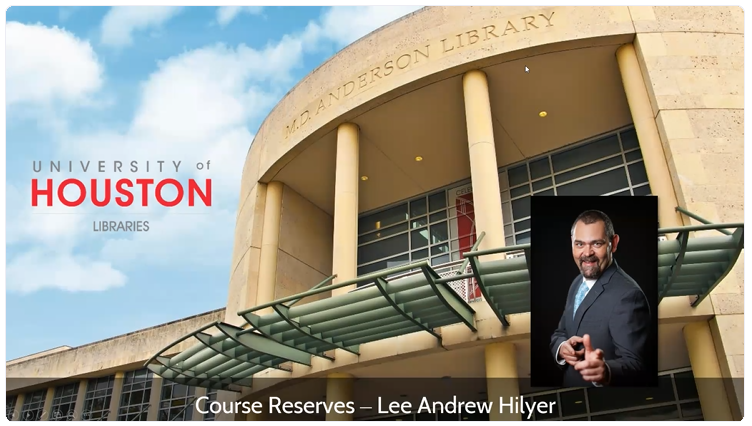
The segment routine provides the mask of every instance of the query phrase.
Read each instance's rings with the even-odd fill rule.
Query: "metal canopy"
[[[529,272],[530,244],[480,251],[475,251],[485,234],[481,234],[455,276],[441,277],[426,261],[385,270],[333,285],[331,276],[306,292],[237,312],[246,322],[246,329],[219,322],[210,323],[175,341],[154,355],[146,364],[149,369],[165,379],[186,385],[235,391],[252,386],[252,375],[270,368],[290,371],[289,362],[310,365],[312,355],[330,359],[325,352],[338,349],[359,355],[359,345],[415,332],[427,332],[441,341],[441,336],[435,330],[440,327],[462,323],[475,333],[474,310],[447,283],[461,279],[474,277],[484,297],[505,327],[509,325],[507,315],[530,311],[530,277]],[[701,225],[659,230],[659,235],[677,233],[677,239],[658,242],[658,283],[659,297],[696,295],[693,306],[702,301],[733,267],[743,247],[743,224]],[[301,299],[355,284],[361,284],[358,290],[296,306]],[[197,343],[171,358],[161,356],[187,339],[196,339]],[[717,237],[689,238],[691,231],[718,230],[723,234]],[[518,252],[506,259],[481,261],[483,255]],[[472,273],[464,273],[468,264],[472,267]],[[724,229],[736,229],[732,234]]]
[[[659,235],[678,234],[676,239],[658,242],[658,283],[659,303],[664,297],[687,296],[697,296],[691,306],[697,306],[732,269],[744,246],[744,226],[741,222],[730,224],[707,224],[674,228],[659,229]],[[520,245],[467,253],[465,255],[470,261],[474,276],[485,299],[493,309],[499,319],[506,326],[510,325],[506,315],[525,312],[530,312],[530,276],[529,272],[530,244]],[[479,261],[481,256],[511,252],[524,252],[523,256],[501,260]],[[712,237],[690,238],[689,234],[694,231],[718,230],[722,236]],[[732,234],[725,229],[736,229]]]
[[[210,323],[170,344],[145,363],[149,369],[165,379],[187,385],[238,391],[243,387],[251,387],[251,375],[269,368],[287,369],[282,365],[288,362],[310,365],[312,356],[330,358],[324,353],[334,349],[341,349],[357,355],[361,344],[421,331],[429,333],[441,341],[441,336],[434,330],[444,326],[462,323],[475,333],[474,317],[475,311],[455,292],[441,283],[442,277],[425,261],[365,275],[353,280],[326,286],[335,276],[329,277],[309,291],[239,312],[250,327],[243,329],[221,322]],[[301,299],[355,284],[367,284],[347,294],[315,301],[299,306],[293,306]],[[170,359],[161,355],[189,338],[195,338],[199,342]],[[269,308],[274,312],[259,315],[255,313]],[[207,334],[208,329],[217,329],[218,334]]]

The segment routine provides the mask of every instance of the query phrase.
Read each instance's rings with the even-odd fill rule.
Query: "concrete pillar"
[[[487,394],[489,402],[493,403],[493,410],[491,410],[489,417],[490,421],[521,421],[521,413],[514,413],[509,409],[505,408],[503,413],[499,410],[500,398],[503,398],[503,403],[507,404],[520,395],[519,388],[515,350],[514,344],[510,342],[494,343],[485,347],[485,361],[487,384]]]
[[[255,306],[271,302],[274,300],[276,284],[277,261],[278,257],[280,227],[284,184],[280,182],[272,181],[267,186],[260,256],[258,286]],[[263,315],[274,311],[270,308],[257,312],[257,314]]]
[[[152,385],[150,393],[149,403],[149,407],[147,413],[147,421],[151,422],[158,421],[159,410],[160,406],[163,382],[164,379],[158,376],[154,375],[152,381]]]
[[[336,161],[333,229],[333,273],[338,276],[333,282],[334,284],[353,279],[357,277],[357,245],[358,221],[359,167],[359,127],[352,123],[343,123],[337,129],[337,148]],[[332,295],[344,294],[357,287],[353,286],[333,290]]]
[[[20,421],[20,418],[25,398],[25,394],[19,394],[17,398],[14,410],[12,416],[12,421]]]
[[[40,421],[49,421],[51,414],[52,403],[54,398],[55,388],[56,387],[52,386],[48,388],[47,387],[47,391],[43,407],[42,415]]]
[[[206,396],[207,392],[207,388],[196,387],[194,393],[195,398],[193,405],[193,411],[191,419],[193,421],[203,421],[204,415],[203,413],[199,411],[199,407],[203,412],[207,411],[208,407],[208,403],[205,399],[199,400],[199,398]]]
[[[354,380],[354,376],[344,373],[330,373],[327,377],[326,400],[328,404],[339,402],[346,403],[352,401],[353,397]],[[326,421],[353,421],[353,414],[346,414],[348,413],[338,414],[333,410],[326,414]]]
[[[125,372],[121,371],[115,373],[115,377],[109,410],[107,421],[117,421],[118,413],[119,410]]]
[[[82,415],[86,393],[88,384],[88,380],[80,380],[79,385],[78,392],[74,408],[73,417],[72,421],[79,421],[82,419]]]
[[[657,126],[635,49],[632,43],[621,46],[617,51],[616,55],[626,96],[639,142],[652,194],[658,196],[659,224],[663,228],[683,226],[682,218],[679,213],[674,210],[678,203],[663,146]]]
[[[463,86],[472,184],[476,231],[479,237],[481,232],[485,232],[484,238],[480,245],[479,250],[496,248],[505,246],[505,242],[497,162],[487,76],[483,71],[474,70],[466,73],[463,77]],[[487,256],[484,260],[503,257],[503,255]]]
[[[715,348],[714,342],[708,321],[692,322],[685,326],[683,330],[686,344],[702,410],[704,421],[734,421]]]

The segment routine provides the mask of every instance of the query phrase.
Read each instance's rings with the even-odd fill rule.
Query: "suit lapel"
[[[575,329],[579,332],[580,324],[584,315],[601,294],[604,289],[604,285],[607,284],[618,267],[615,258],[612,263],[596,282],[581,303],[576,313],[574,320]]]

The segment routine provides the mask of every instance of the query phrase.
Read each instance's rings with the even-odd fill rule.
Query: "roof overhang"
[[[311,366],[311,356],[329,358],[325,353],[338,348],[359,355],[359,345],[416,332],[427,332],[442,341],[436,329],[460,323],[475,333],[475,310],[447,284],[460,279],[475,278],[483,296],[504,326],[509,325],[508,315],[530,311],[530,244],[480,251],[476,250],[482,238],[482,233],[472,250],[464,255],[466,260],[453,276],[441,276],[425,261],[377,272],[332,285],[333,275],[306,292],[237,312],[246,322],[244,329],[221,322],[210,323],[173,342],[147,361],[147,368],[165,379],[186,385],[236,391],[252,386],[253,375],[269,368],[289,370],[289,362]],[[676,238],[658,242],[658,279],[659,301],[666,297],[695,296],[693,306],[698,305],[729,272],[743,249],[743,223],[728,224],[707,224],[659,230],[659,235],[676,234]],[[362,284],[357,290],[295,307],[301,299],[355,284]],[[162,355],[188,339],[196,339],[198,343],[170,358]],[[481,256],[518,251],[520,256],[482,261]],[[689,238],[694,231],[719,230],[721,236]],[[263,314],[257,312],[270,308],[272,312]]]

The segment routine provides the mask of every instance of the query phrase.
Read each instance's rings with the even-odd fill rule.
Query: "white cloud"
[[[6,289],[10,291],[25,294],[48,288],[60,289],[72,292],[87,291],[103,291],[111,288],[120,287],[126,284],[127,278],[122,272],[115,270],[109,262],[93,260],[84,256],[76,256],[69,253],[63,253],[46,250],[34,249],[9,260],[6,270]]]
[[[322,34],[327,38],[336,42],[342,46],[349,44],[385,25],[395,20],[411,13],[421,8],[421,6],[344,6],[329,8],[322,17],[321,22],[323,29]]]
[[[233,247],[236,212],[223,209],[202,208],[201,209],[179,208],[170,209],[166,214],[143,217],[149,222],[150,232],[136,233],[133,238],[108,239],[100,252],[103,259],[117,259],[122,266],[136,265],[140,268],[151,266],[160,266],[175,267],[182,264],[189,264],[195,267],[229,267],[229,258],[217,255],[217,247]]]
[[[42,159],[107,161],[108,173],[76,173],[79,178],[135,178],[110,171],[112,160],[147,162],[181,160],[181,179],[211,177],[213,181],[213,207],[197,209],[149,207],[132,207],[143,214],[133,215],[104,213],[93,208],[76,209],[77,215],[30,215],[28,195],[15,188],[28,188],[28,181],[13,188],[20,207],[8,212],[8,245],[19,250],[28,243],[33,248],[10,259],[7,278],[9,290],[23,292],[52,288],[74,291],[97,291],[126,284],[125,273],[135,268],[188,265],[226,267],[233,244],[238,192],[243,165],[253,137],[248,128],[249,121],[262,118],[293,82],[292,71],[302,63],[303,56],[327,41],[345,44],[406,13],[406,9],[378,8],[332,8],[297,34],[289,34],[261,49],[239,46],[212,45],[182,53],[159,63],[157,68],[141,85],[136,110],[130,124],[124,131],[105,127],[85,133],[71,133],[66,126],[59,126],[57,151]],[[133,30],[157,25],[167,19],[167,12],[146,14],[115,8],[102,23],[103,37],[115,44],[129,41]],[[149,220],[150,231],[143,233],[93,233],[92,223],[98,220]],[[195,162],[211,160],[211,171],[196,171]],[[159,176],[152,171],[149,177],[174,177],[173,172]],[[348,22],[347,28],[337,27],[340,19]],[[88,257],[76,255],[87,248]],[[103,244],[99,251],[90,242]],[[62,175],[52,174],[58,183]]]
[[[227,25],[233,21],[236,17],[242,13],[257,15],[261,13],[263,9],[263,6],[221,6],[223,7],[218,7],[216,15],[217,22],[223,27]]]
[[[21,103],[46,104],[56,100],[71,102],[81,101],[101,87],[103,80],[103,69],[89,42],[81,40],[71,33],[56,27],[51,28],[40,25],[27,25],[16,22],[7,22],[6,27],[6,105]]]
[[[105,16],[101,24],[101,42],[106,45],[115,46],[126,46],[132,44],[133,40],[132,36],[135,31],[142,31],[146,29],[155,29],[160,27],[166,22],[178,14],[182,11],[182,7],[164,6],[117,6],[111,8]]]

